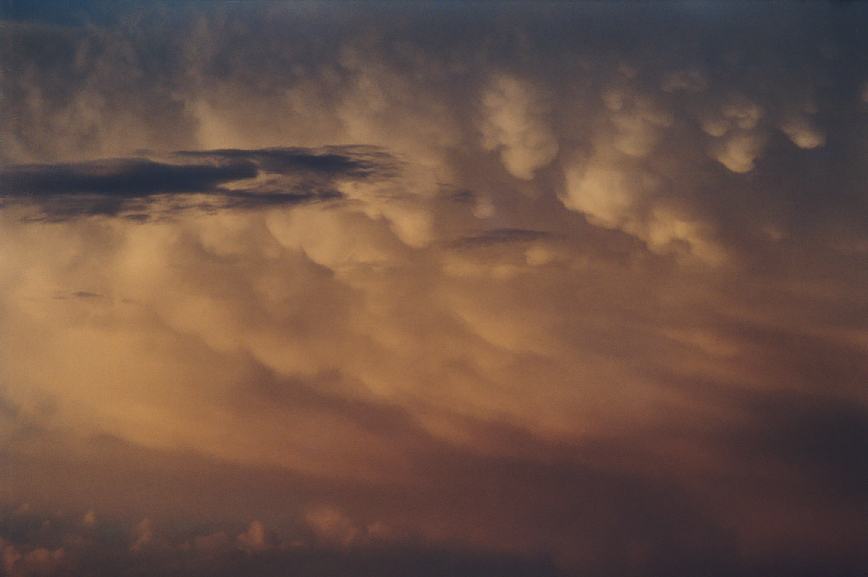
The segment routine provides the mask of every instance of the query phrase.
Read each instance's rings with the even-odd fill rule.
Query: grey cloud
[[[197,164],[176,164],[142,158],[132,159],[114,159],[76,163],[13,165],[0,168],[0,202],[37,206],[45,219],[58,220],[91,215],[125,215],[140,220],[148,217],[149,206],[161,200],[181,200],[171,210],[190,208],[249,208],[285,205],[340,198],[341,194],[335,189],[335,181],[393,177],[397,171],[393,158],[381,150],[368,147],[328,147],[321,150],[296,148],[244,150],[180,151],[177,157],[199,159]],[[276,179],[265,183],[249,182],[259,175]],[[206,195],[211,202],[196,202],[194,195]]]
[[[220,185],[228,182],[256,177],[257,173],[256,167],[251,163],[238,163],[222,166],[196,165],[170,165],[142,159],[120,159],[106,161],[75,164],[12,166],[4,169],[0,175],[3,185],[2,193],[7,198],[46,198],[89,194],[108,197],[139,198],[160,194],[210,192]]]
[[[332,178],[341,177],[364,178],[396,176],[397,172],[396,162],[393,157],[381,149],[368,146],[327,146],[320,149],[309,149],[296,147],[259,149],[255,150],[227,149],[200,151],[181,151],[175,154],[182,157],[195,157],[220,160],[251,161],[267,172],[290,175],[314,175]]]
[[[106,575],[336,574],[607,575],[826,576],[864,573],[865,410],[868,223],[865,6],[678,3],[408,4],[319,5],[229,2],[115,8],[111,20],[41,23],[35,9],[0,29],[3,98],[0,102],[0,340],[0,503],[30,501],[41,510],[75,509],[75,525],[49,515],[25,521],[4,510],[0,534],[20,552],[64,550],[64,560]],[[84,533],[79,519],[92,509],[96,525]]]

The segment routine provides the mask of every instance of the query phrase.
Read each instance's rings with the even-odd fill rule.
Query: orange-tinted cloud
[[[0,180],[0,471],[2,560],[9,575],[125,574],[137,565],[156,575],[280,574],[286,571],[421,575],[689,575],[713,567],[720,575],[849,573],[864,564],[868,355],[864,311],[868,309],[865,110],[858,7],[803,6],[787,9],[785,27],[764,7],[631,6],[622,15],[602,6],[476,7],[461,11],[393,7],[343,15],[329,7],[218,5],[113,12],[93,26],[47,24],[22,17],[3,25],[4,90]],[[756,31],[736,25],[746,14],[757,20]]]

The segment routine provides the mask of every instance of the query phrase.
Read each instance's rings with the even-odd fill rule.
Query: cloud
[[[5,575],[9,577],[40,577],[54,575],[55,571],[64,559],[64,551],[62,547],[52,550],[42,547],[31,548],[21,552],[14,544],[6,542],[4,538],[0,538],[0,554]]]
[[[588,214],[592,221],[607,228],[619,228],[628,218],[629,213],[644,192],[658,185],[653,175],[645,174],[629,175],[605,162],[596,162],[592,161],[582,165],[576,165],[566,172],[567,185],[564,203],[569,208]]]
[[[217,553],[227,550],[231,542],[228,535],[222,531],[218,531],[210,534],[198,536],[193,539],[193,548],[197,551],[202,552],[206,554],[211,553]]]
[[[337,508],[324,506],[313,509],[306,514],[305,519],[311,529],[320,541],[328,545],[335,545],[341,547],[350,546],[358,537],[360,532],[351,520]]]
[[[496,246],[505,243],[518,243],[529,242],[545,238],[550,235],[543,231],[511,228],[502,228],[489,230],[470,236],[461,239],[455,243],[455,246],[471,248],[475,247]]]
[[[60,536],[68,546],[53,550],[44,547],[25,546],[0,538],[5,575],[12,577],[47,577],[79,574],[129,576],[145,573],[152,575],[172,575],[181,567],[185,575],[216,577],[246,574],[272,576],[283,575],[289,566],[302,577],[318,575],[331,571],[373,576],[378,575],[395,576],[411,574],[427,577],[445,577],[458,571],[464,574],[518,577],[535,575],[554,576],[559,574],[550,561],[542,557],[484,552],[469,552],[447,547],[427,547],[405,542],[393,548],[371,547],[335,548],[331,545],[324,547],[311,543],[284,543],[281,547],[251,552],[224,547],[224,532],[197,539],[197,543],[208,540],[208,547],[189,547],[187,543],[178,541],[161,550],[133,553],[119,548],[110,535],[102,535],[91,541],[81,541],[75,534],[67,533]],[[121,531],[122,525],[115,525],[114,530]]]
[[[251,522],[246,531],[242,532],[236,539],[238,546],[243,550],[251,553],[264,551],[270,548],[270,539],[265,526],[259,521],[255,520]]]
[[[129,550],[134,553],[140,552],[153,544],[155,540],[155,535],[153,525],[149,518],[145,518],[135,526],[133,533],[133,539]]]
[[[529,180],[534,177],[534,172],[551,162],[558,152],[558,142],[553,132],[548,125],[547,110],[543,98],[532,85],[509,75],[497,75],[492,77],[488,88],[482,97],[483,116],[484,122],[482,126],[483,147],[488,150],[498,150],[504,167],[518,179]]]
[[[232,160],[253,162],[264,171],[287,175],[321,175],[327,178],[343,177],[361,178],[394,176],[396,171],[394,158],[384,151],[375,147],[355,146],[330,146],[317,150],[298,148],[272,148],[251,150],[225,149],[198,151],[183,151],[176,153],[182,157],[206,158],[218,161]]]
[[[787,10],[742,6],[556,4],[540,10],[491,3],[467,11],[372,5],[348,12],[326,5],[230,4],[114,8],[88,26],[29,18],[3,24],[0,178],[0,531],[15,571],[47,566],[60,575],[316,575],[667,575],[850,574],[864,565],[864,418],[866,274],[866,118],[861,100],[864,6],[799,5]]]
[[[95,526],[97,522],[96,513],[91,509],[84,514],[82,518],[82,525],[86,527],[91,528]]]
[[[747,173],[754,169],[755,163],[761,154],[765,143],[765,137],[755,133],[735,133],[722,138],[711,145],[711,155],[728,169],[736,173]]]
[[[629,106],[625,102],[626,96],[618,90],[605,92],[603,98],[610,111],[610,120],[615,130],[613,139],[615,148],[626,155],[633,157],[643,157],[649,154],[662,136],[665,129],[671,125],[673,121],[671,114],[646,97],[639,95],[631,95]]]
[[[795,145],[802,149],[810,150],[824,145],[826,140],[825,136],[814,124],[810,119],[804,116],[799,116],[787,119],[781,124],[781,129],[790,139]]]
[[[169,211],[189,208],[252,208],[268,205],[279,206],[339,198],[341,194],[336,188],[336,181],[389,177],[395,174],[391,157],[379,150],[361,147],[334,147],[324,150],[303,149],[219,150],[176,153],[178,157],[202,159],[200,164],[175,164],[145,159],[113,159],[71,164],[13,165],[0,169],[0,199],[15,203],[40,207],[42,217],[52,220],[98,215],[109,216],[124,215],[147,218],[153,206],[165,201],[174,202]]]
[[[678,70],[667,73],[664,77],[661,83],[661,88],[666,92],[673,92],[684,91],[692,93],[705,91],[708,86],[708,82],[703,73],[695,69],[690,70]]]
[[[4,192],[9,195],[49,196],[87,194],[137,197],[181,191],[190,193],[208,191],[227,182],[255,177],[257,173],[255,166],[247,163],[224,166],[167,165],[145,160],[120,160],[75,165],[29,166],[18,166],[3,170]]]
[[[744,434],[751,438],[733,439],[733,446],[743,440],[743,445],[755,458],[776,460],[796,471],[805,479],[809,479],[818,487],[823,487],[828,499],[845,499],[857,495],[862,507],[868,506],[868,496],[865,489],[868,484],[868,460],[861,449],[868,440],[868,414],[865,407],[834,399],[795,396],[766,398],[760,396],[749,403],[749,409],[755,414],[755,426]]]

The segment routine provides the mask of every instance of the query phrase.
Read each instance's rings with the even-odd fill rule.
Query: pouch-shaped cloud
[[[753,131],[747,132],[738,131],[729,133],[710,144],[710,154],[730,171],[737,173],[746,173],[752,171],[756,161],[762,153],[766,139],[765,135]]]
[[[365,4],[362,11],[315,4],[245,3],[105,4],[82,22],[64,20],[80,3],[14,3],[15,22],[0,23],[0,163],[0,541],[6,573],[63,577],[296,575],[563,577],[586,575],[856,575],[865,567],[865,407],[868,214],[865,195],[868,118],[861,95],[866,47],[863,4],[726,5],[565,3],[456,6]]]
[[[587,214],[592,222],[608,228],[619,228],[630,221],[636,206],[657,184],[656,178],[639,170],[631,173],[614,163],[592,161],[585,163],[581,163],[570,166],[566,172],[566,188],[563,200],[567,207]]]
[[[709,155],[731,171],[737,173],[746,173],[753,170],[757,159],[762,155],[768,136],[760,125],[764,115],[764,109],[752,100],[741,95],[737,94],[728,98],[717,111],[701,115],[700,122],[703,131],[713,138],[708,147]]]
[[[510,75],[499,74],[492,77],[482,96],[482,132],[484,149],[498,151],[504,167],[516,178],[527,180],[533,178],[535,172],[552,161],[559,150],[557,139],[549,124],[549,109],[544,99],[533,85]]]
[[[799,115],[784,119],[780,125],[780,128],[790,139],[794,144],[800,148],[810,150],[822,146],[825,142],[825,136],[810,119],[803,115]]]
[[[650,153],[662,135],[663,130],[672,124],[673,119],[671,114],[650,99],[640,94],[633,94],[627,90],[613,88],[604,92],[603,99],[610,111],[610,120],[615,129],[613,137],[614,145],[620,152],[633,157],[644,157]]]
[[[566,186],[562,201],[566,207],[583,213],[592,224],[611,229],[617,229],[643,240],[652,251],[664,254],[682,252],[707,264],[719,264],[724,258],[725,252],[713,238],[708,226],[697,217],[693,217],[666,204],[660,197],[660,190],[664,185],[660,177],[649,172],[640,166],[630,166],[627,162],[607,161],[596,158],[584,163],[577,162],[566,169]]]

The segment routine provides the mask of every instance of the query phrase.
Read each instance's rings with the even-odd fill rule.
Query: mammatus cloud
[[[422,5],[339,10],[329,6],[218,3],[154,8],[117,7],[80,20],[46,22],[23,8],[2,24],[0,130],[0,547],[5,575],[27,575],[464,575],[850,575],[865,567],[866,328],[868,231],[864,35],[862,6],[601,5],[477,6],[461,11]]]
[[[532,179],[535,171],[551,162],[558,151],[557,138],[549,126],[548,109],[542,96],[538,94],[533,86],[511,76],[497,75],[490,80],[490,85],[482,95],[483,145],[485,149],[498,151],[504,167],[515,177],[524,180]]]
[[[791,140],[798,147],[804,149],[813,149],[822,146],[825,142],[825,135],[817,128],[809,117],[802,115],[796,116],[785,119],[781,125],[781,129]]]

